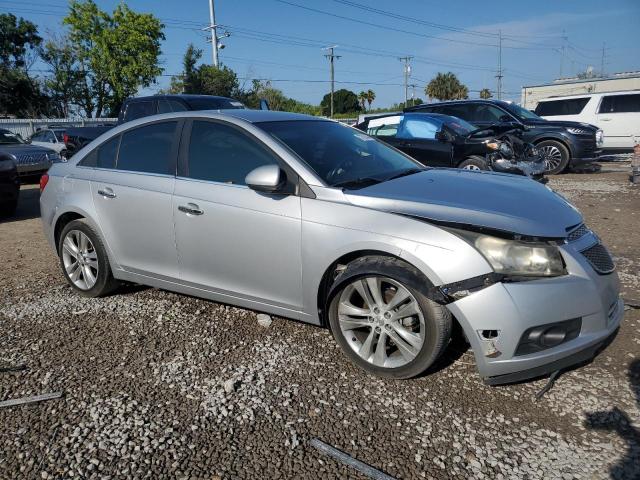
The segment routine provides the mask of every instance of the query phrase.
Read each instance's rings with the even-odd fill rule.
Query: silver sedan
[[[69,163],[55,164],[42,181],[41,212],[45,233],[60,261],[66,280],[81,295],[95,297],[113,292],[121,281],[134,282],[279,315],[330,328],[342,350],[355,363],[374,374],[406,379],[426,371],[457,335],[471,344],[480,375],[489,383],[496,384],[542,375],[590,358],[618,328],[623,313],[617,276],[609,252],[584,224],[581,214],[562,197],[532,180],[494,173],[425,168],[404,154],[355,129],[325,119],[278,112],[237,110],[225,112],[181,112],[145,118],[113,128],[77,153]]]

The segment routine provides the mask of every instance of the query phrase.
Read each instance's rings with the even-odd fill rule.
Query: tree
[[[484,88],[480,91],[479,96],[482,99],[487,99],[492,98],[492,95],[489,89],[485,88]]]
[[[189,92],[185,91],[185,93],[194,93],[210,95],[215,95],[228,97],[232,97],[239,87],[237,76],[233,70],[225,66],[218,68],[212,65],[201,65],[197,70],[193,91]]]
[[[352,91],[345,89],[340,89],[334,92],[334,114],[356,113],[362,110],[357,95]],[[322,114],[326,116],[330,115],[330,92],[323,97],[320,105],[322,109]]]
[[[365,109],[365,104],[367,100],[367,93],[368,92],[362,91],[358,93],[358,100],[363,110]]]
[[[455,74],[450,72],[446,73],[438,73],[435,78],[433,78],[425,88],[425,92],[431,100],[433,98],[440,100],[445,100],[464,99],[468,98],[468,88],[458,80]]]
[[[195,48],[193,44],[189,44],[189,45],[183,59],[183,77],[182,81],[183,85],[182,93],[195,93],[195,90],[199,87],[198,74],[198,70],[195,65],[202,56],[203,50]]]
[[[374,91],[370,89],[366,91],[365,97],[369,107],[369,110],[371,110],[371,105],[373,101],[374,101],[376,96]],[[363,108],[364,110],[364,105]]]
[[[48,102],[39,82],[29,76],[28,69],[33,60],[42,41],[34,24],[22,18],[18,19],[14,14],[0,14],[0,113],[18,116],[39,116],[48,114]]]
[[[140,87],[149,87],[163,71],[159,65],[160,43],[165,37],[162,32],[163,26],[158,19],[151,14],[141,14],[133,11],[124,3],[119,3],[111,15],[99,9],[94,0],[71,0],[69,13],[62,22],[69,27],[69,38],[80,65],[80,70],[86,74],[86,89],[80,104],[88,116],[101,116],[105,111],[112,114],[118,111],[123,100],[135,94]]]
[[[50,68],[49,75],[44,81],[45,91],[50,96],[51,108],[57,117],[66,117],[70,115],[74,105],[80,104],[87,93],[86,74],[82,71],[74,53],[72,45],[67,37],[54,37],[46,42],[40,53],[41,58]]]

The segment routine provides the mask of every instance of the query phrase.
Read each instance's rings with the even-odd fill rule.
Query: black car
[[[0,218],[7,216],[13,215],[17,207],[20,188],[20,184],[17,169],[13,158],[10,154],[0,152]]]
[[[575,167],[591,163],[598,160],[600,153],[600,146],[596,139],[601,137],[601,133],[597,127],[589,124],[567,121],[551,121],[543,119],[532,112],[512,103],[495,100],[463,100],[420,105],[405,109],[406,112],[418,112],[438,113],[458,117],[479,127],[484,127],[502,123],[514,123],[524,126],[523,140],[535,144],[544,156],[547,166],[547,173],[556,174],[565,170],[568,166]]]
[[[478,128],[461,119],[447,115],[409,112],[381,115],[367,118],[356,127],[395,147],[427,166],[458,168],[473,170],[493,170],[499,172],[530,176],[537,180],[543,181],[545,166],[544,161],[536,147],[519,139],[522,129],[519,125],[505,124],[488,128]]]
[[[70,157],[77,151],[88,143],[115,126],[136,119],[157,114],[181,111],[240,109],[246,108],[243,103],[234,99],[221,96],[176,94],[174,95],[158,95],[128,98],[123,103],[119,112],[117,124],[112,123],[99,126],[70,128],[65,132],[64,141],[67,151],[67,156]]]

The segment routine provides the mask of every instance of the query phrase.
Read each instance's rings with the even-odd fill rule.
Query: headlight
[[[567,127],[566,130],[570,133],[577,135],[586,135],[591,133],[587,130],[579,128],[573,127]]]
[[[489,149],[494,150],[498,150],[500,146],[500,143],[498,142],[486,142],[486,145]]]
[[[604,140],[604,135],[603,130],[599,129],[596,132],[596,142],[598,146],[601,146],[603,144]]]
[[[558,247],[544,242],[530,242],[504,239],[497,237],[466,231],[457,230],[456,232],[479,251],[491,265],[495,272],[515,276],[528,276],[551,277],[566,274],[563,260]]]

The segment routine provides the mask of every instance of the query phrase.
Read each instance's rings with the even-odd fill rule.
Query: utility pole
[[[561,55],[560,68],[560,72],[559,77],[563,79],[564,62],[565,58],[566,44],[568,38],[565,34],[565,32],[563,28],[562,40]]]
[[[600,74],[601,78],[604,78],[605,76],[604,68],[605,62],[605,58],[606,44],[607,43],[603,42],[602,49],[601,63]]]
[[[330,117],[333,117],[334,113],[334,60],[341,57],[338,55],[334,55],[334,49],[338,47],[336,45],[329,47],[327,47],[323,50],[328,50],[330,53],[323,55],[330,60],[330,79],[331,83],[330,104]]]
[[[408,79],[411,72],[411,68],[409,62],[414,57],[410,56],[406,56],[404,57],[399,57],[400,61],[404,62],[404,68],[403,66],[404,74],[404,99],[405,97],[404,103],[405,107],[407,106],[408,96]]]
[[[209,0],[210,26],[207,28],[211,30],[212,55],[213,65],[217,68],[219,67],[218,54],[218,48],[217,27],[215,21],[214,0]]]
[[[501,30],[499,30],[499,44],[498,53],[499,59],[498,69],[499,69],[497,78],[498,84],[497,83],[498,93],[498,99],[501,100],[502,98],[502,81],[503,77],[502,60],[502,39]]]

